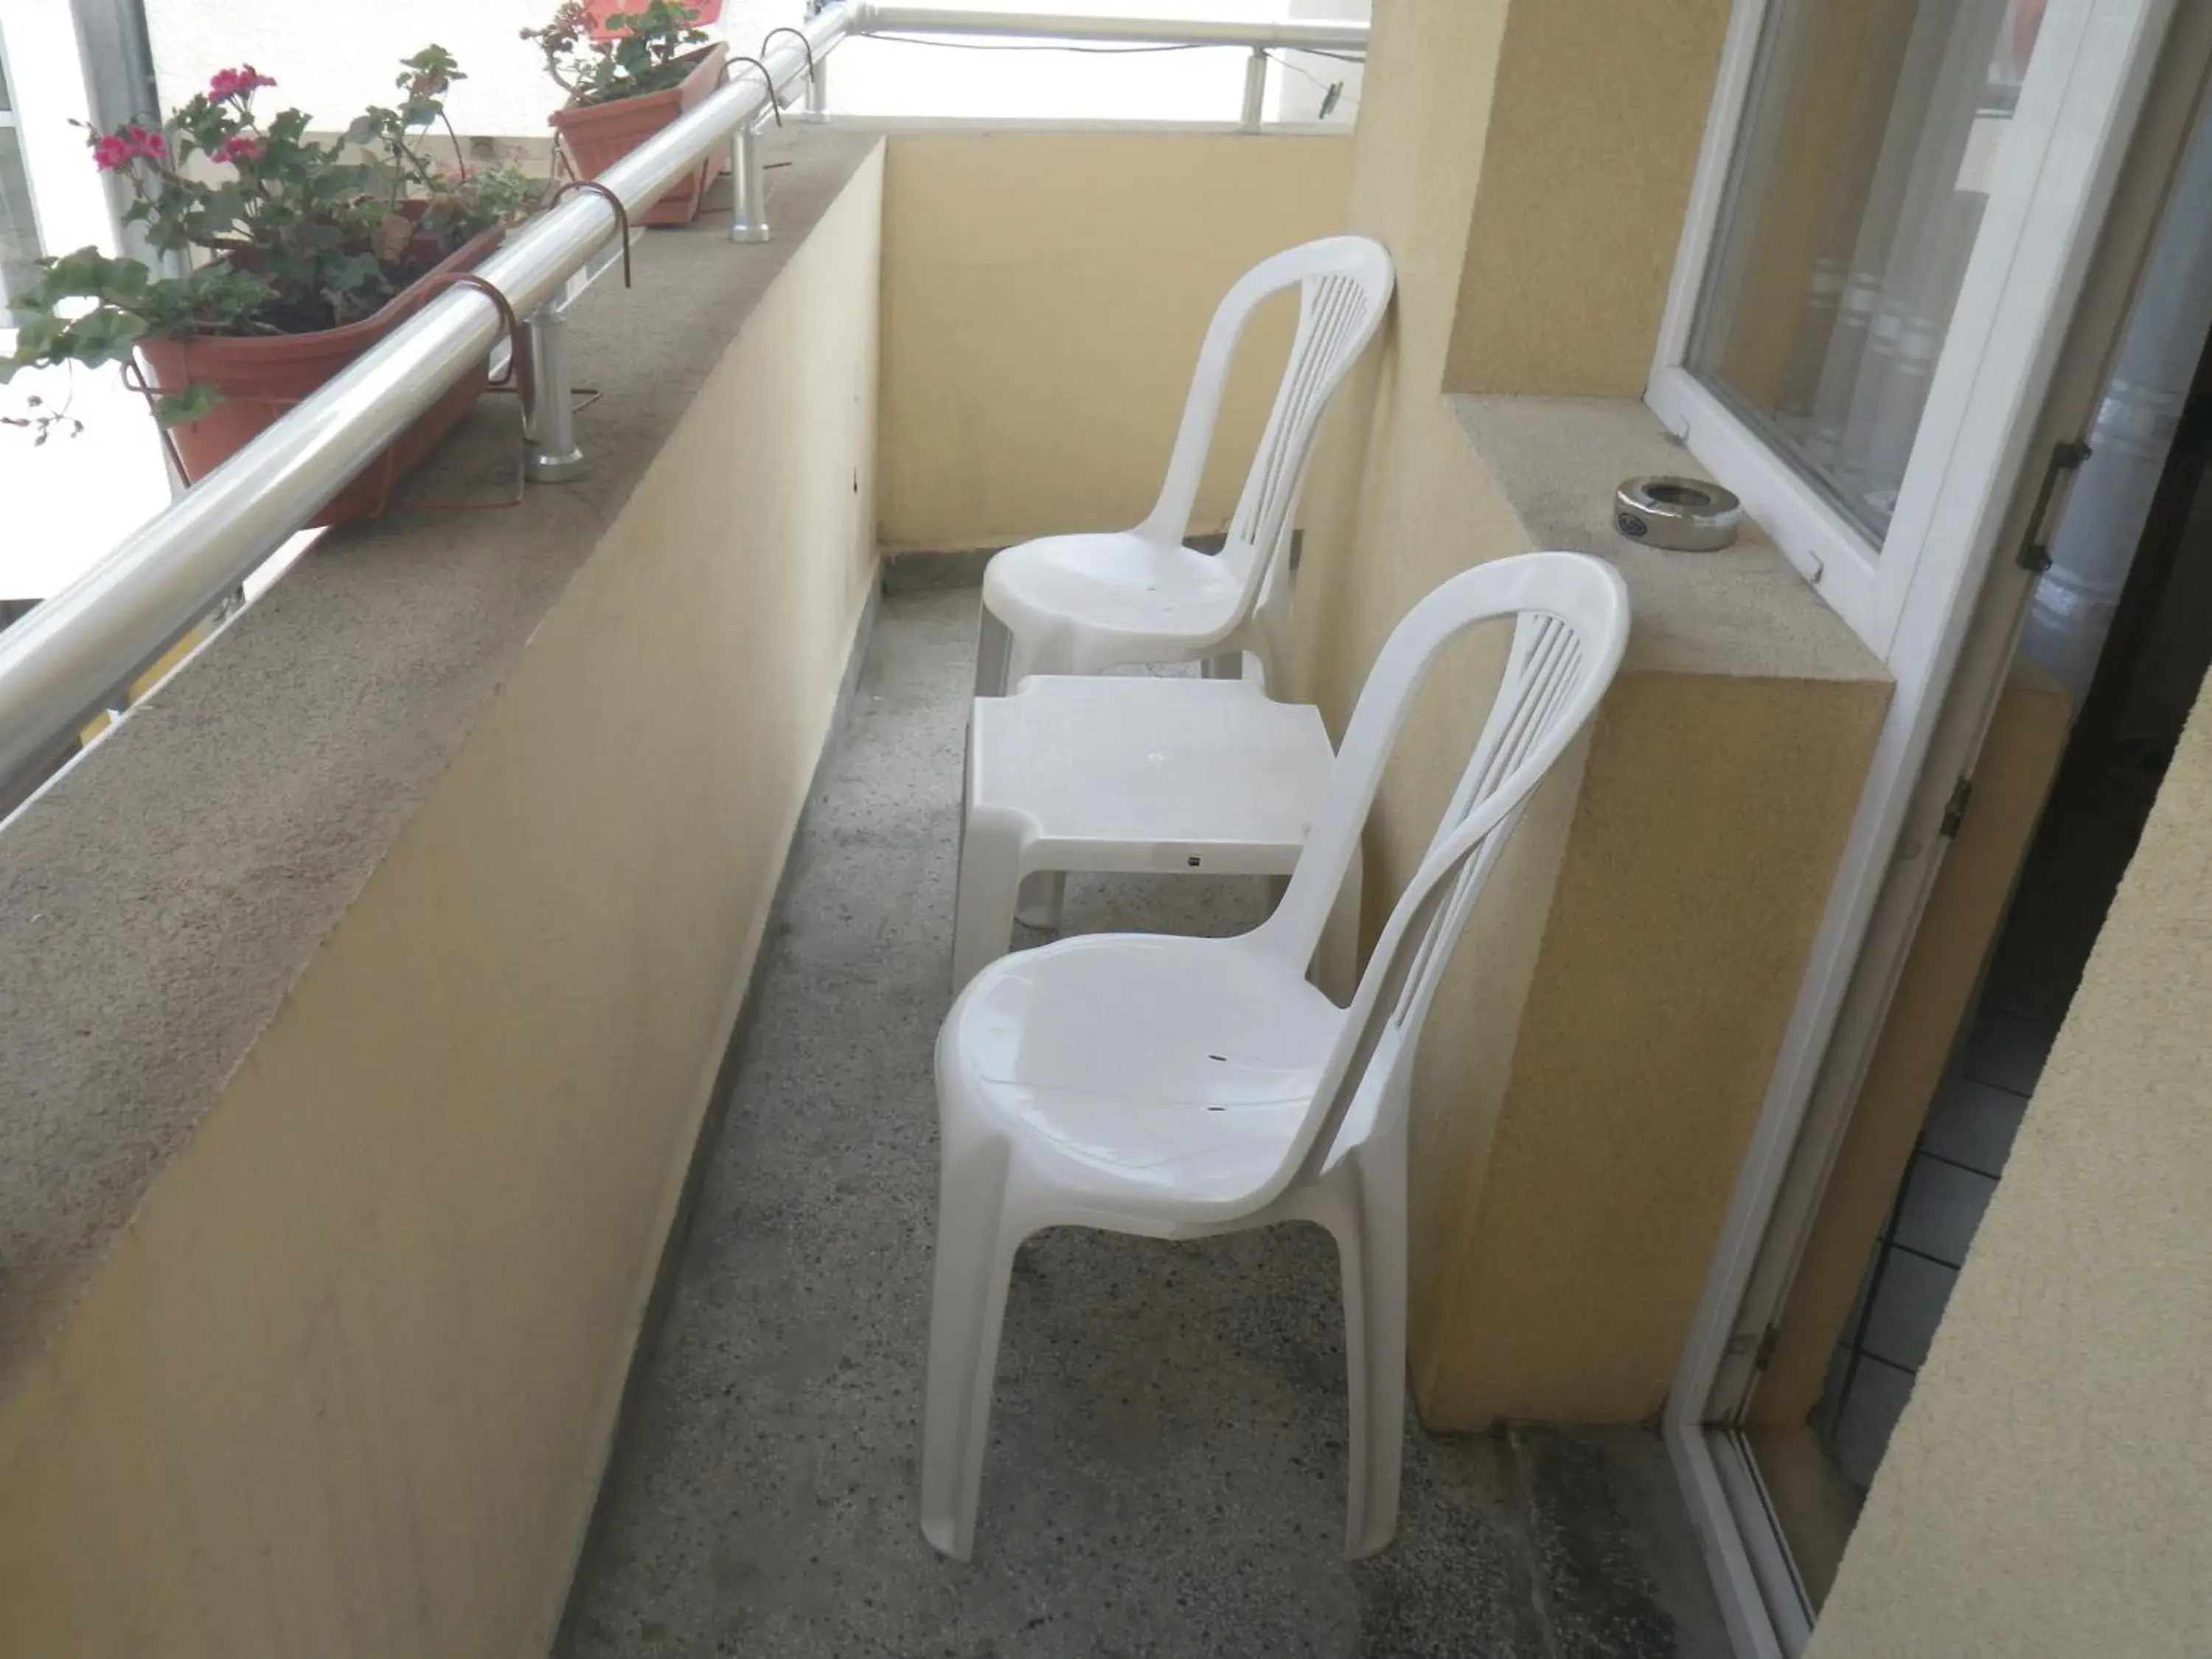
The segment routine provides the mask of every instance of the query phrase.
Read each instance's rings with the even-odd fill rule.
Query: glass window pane
[[[2044,0],[1771,0],[1724,210],[1688,354],[1690,368],[1880,543],[1892,515],[2043,11]]]

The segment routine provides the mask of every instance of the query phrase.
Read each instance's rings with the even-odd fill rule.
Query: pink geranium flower
[[[161,134],[132,124],[95,140],[92,152],[96,167],[104,171],[113,171],[126,166],[138,157],[161,159],[167,155],[167,141]]]
[[[238,134],[226,140],[214,151],[214,159],[218,161],[234,164],[258,158],[263,153],[263,148],[258,139],[249,134]]]
[[[219,70],[210,82],[209,95],[217,100],[249,94],[256,88],[276,85],[273,77],[264,76],[250,64]]]

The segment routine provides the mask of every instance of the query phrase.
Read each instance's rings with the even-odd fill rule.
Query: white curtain
[[[1823,211],[1823,227],[1775,419],[1802,447],[1816,473],[1878,531],[1888,524],[1984,206],[1990,157],[2008,124],[2004,65],[2017,48],[2010,0],[1923,0],[1899,57],[1878,53],[1863,64],[1853,120]],[[1872,168],[1850,165],[1853,157],[1872,157]]]
[[[34,283],[38,274],[34,263],[40,252],[36,234],[19,133],[10,115],[0,112],[0,324],[4,324],[9,295]],[[0,101],[5,99],[5,85],[0,85]]]

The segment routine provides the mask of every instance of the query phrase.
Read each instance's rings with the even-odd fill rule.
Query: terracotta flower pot
[[[374,313],[353,324],[307,334],[235,337],[194,335],[147,338],[137,346],[152,390],[173,393],[193,384],[214,386],[222,400],[208,416],[169,429],[174,452],[188,482],[197,482],[398,327],[440,290],[440,279],[477,265],[496,246],[505,233],[495,226],[477,234]],[[311,523],[321,526],[376,515],[391,504],[394,486],[463,416],[488,385],[488,367],[481,364],[457,383],[325,505]],[[422,258],[435,255],[437,243],[425,237],[415,245]]]
[[[699,51],[690,75],[676,88],[608,103],[565,108],[554,112],[550,120],[579,178],[593,179],[710,95],[722,84],[727,46],[718,41]],[[697,215],[705,186],[714,174],[715,159],[711,154],[682,182],[632,222],[645,226],[688,225]]]

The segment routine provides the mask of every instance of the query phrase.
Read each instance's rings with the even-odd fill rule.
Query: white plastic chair
[[[1143,522],[1127,532],[1054,536],[1005,549],[986,567],[976,693],[999,696],[1029,673],[1091,674],[1120,664],[1206,660],[1253,651],[1271,684],[1287,616],[1287,549],[1318,426],[1332,395],[1381,322],[1393,289],[1392,263],[1382,245],[1365,238],[1338,235],[1274,254],[1238,280],[1221,302],[1207,328],[1158,503]],[[1289,359],[1221,553],[1205,555],[1183,544],[1237,341],[1254,309],[1268,296],[1295,283],[1302,288],[1300,317]]]
[[[1385,643],[1347,728],[1321,812],[1280,906],[1259,929],[1230,940],[1122,934],[1079,937],[1001,958],[976,975],[952,1006],[936,1048],[942,1166],[921,1479],[921,1528],[935,1548],[960,1559],[970,1554],[1003,1311],[1015,1250],[1030,1233],[1060,1224],[1182,1239],[1304,1218],[1327,1226],[1339,1244],[1346,1311],[1351,1425],[1347,1553],[1356,1558],[1382,1548],[1395,1532],[1401,1449],[1406,1327],[1406,1119],[1413,1054],[1440,975],[1486,877],[1536,786],[1589,719],[1620,661],[1629,626],[1626,588],[1611,568],[1580,554],[1542,553],[1501,560],[1456,575],[1419,602]],[[1443,645],[1475,623],[1518,618],[1501,690],[1425,856],[1395,904],[1348,1009],[1340,1008],[1304,977],[1413,692]]]
[[[1255,682],[1218,678],[1037,676],[1006,697],[976,697],[971,709],[954,934],[953,989],[1007,951],[1023,878],[1047,872],[1193,873],[1285,877],[1292,873],[1327,789],[1334,754],[1317,708],[1269,700]],[[1358,882],[1347,877],[1316,964],[1323,988],[1349,994],[1356,949]]]

